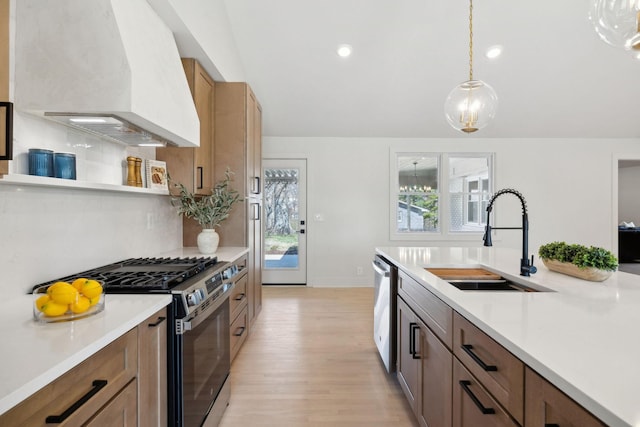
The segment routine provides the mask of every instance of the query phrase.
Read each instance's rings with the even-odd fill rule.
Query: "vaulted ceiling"
[[[234,36],[247,78],[264,108],[264,134],[269,136],[406,137],[465,137],[447,124],[443,111],[445,98],[455,86],[468,79],[469,3],[465,0],[225,0]],[[588,18],[590,0],[547,0],[531,1],[475,0],[474,5],[474,77],[492,85],[500,98],[496,119],[487,127],[467,137],[476,138],[555,137],[640,138],[640,60],[630,53],[607,45],[598,38]],[[353,45],[353,55],[346,60],[336,55],[336,48],[343,43]],[[483,55],[491,45],[502,45],[505,51],[493,61]]]

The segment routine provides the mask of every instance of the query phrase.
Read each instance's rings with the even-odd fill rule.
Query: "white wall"
[[[182,57],[192,57],[197,59],[215,81],[244,81],[245,77],[243,65],[240,59],[228,18],[225,0],[147,0],[158,14],[172,30]]]
[[[5,297],[25,293],[39,283],[131,257],[152,256],[182,246],[182,222],[166,196],[64,188],[38,187],[8,184],[0,179],[0,287]],[[29,148],[45,148],[62,152],[72,152],[77,155],[77,180],[120,185],[125,182],[125,159],[129,154],[147,158],[155,158],[155,149],[129,147],[104,141],[43,119],[16,111],[14,118],[13,158],[9,166],[10,174],[28,174],[27,152]],[[14,39],[12,35],[10,54],[10,101],[14,100]],[[15,0],[11,0],[10,28],[15,34]]]
[[[634,222],[635,226],[640,226],[640,166],[633,166],[631,167],[621,167],[619,170],[619,180],[618,182],[619,196],[618,224],[623,221],[628,222]]]
[[[39,187],[9,184],[0,180],[0,283],[5,294],[27,292],[33,285],[130,257],[151,256],[182,246],[182,222],[166,196],[64,188]],[[14,159],[10,164],[11,174],[28,174],[27,152],[29,148],[47,148],[55,151],[74,152],[77,158],[77,179],[83,181],[122,185],[126,177],[124,165],[128,154],[155,159],[154,149],[129,147],[104,141],[43,119],[17,112],[14,121]]]
[[[407,242],[389,240],[389,150],[437,152],[495,152],[495,190],[510,187],[519,190],[527,200],[530,226],[529,254],[536,254],[541,244],[556,240],[604,247],[617,253],[613,246],[616,220],[612,215],[612,189],[614,173],[612,158],[617,153],[640,156],[639,140],[485,139],[424,139],[418,140],[351,138],[295,138],[265,137],[263,151],[264,158],[308,158],[308,284],[314,286],[368,286],[372,283],[371,260],[375,246],[397,245],[418,246],[441,245],[482,245],[481,240],[466,242],[429,241]],[[495,226],[520,226],[521,210],[518,201],[505,196],[497,201],[494,209],[496,221]],[[493,245],[521,248],[521,233],[517,231],[500,231]],[[324,222],[313,221],[316,213],[324,215]],[[365,276],[356,276],[357,267],[364,267]]]

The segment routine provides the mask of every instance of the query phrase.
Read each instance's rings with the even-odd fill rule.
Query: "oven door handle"
[[[228,288],[221,294],[210,304],[202,310],[198,311],[193,316],[182,319],[176,319],[176,334],[181,335],[188,331],[192,330],[204,321],[224,303],[228,299],[231,292],[235,287],[235,283],[230,283]]]

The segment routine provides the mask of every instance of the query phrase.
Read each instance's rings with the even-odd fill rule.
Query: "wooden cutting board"
[[[481,268],[427,268],[426,270],[439,277],[446,280],[497,280],[501,278],[501,276],[497,274]]]

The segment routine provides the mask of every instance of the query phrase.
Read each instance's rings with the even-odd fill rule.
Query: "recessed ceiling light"
[[[350,56],[352,53],[352,46],[347,44],[343,44],[338,46],[337,50],[337,54],[341,57],[345,58]]]
[[[488,48],[485,54],[486,57],[490,59],[494,59],[500,56],[504,48],[500,45],[495,45]]]

